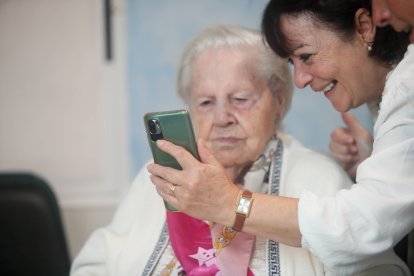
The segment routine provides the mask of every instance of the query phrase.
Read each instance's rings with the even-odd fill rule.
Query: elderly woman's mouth
[[[214,138],[215,142],[225,144],[233,144],[237,143],[242,139],[240,139],[236,137],[220,137],[215,139]]]

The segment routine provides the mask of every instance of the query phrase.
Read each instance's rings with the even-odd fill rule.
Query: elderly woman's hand
[[[147,168],[151,175],[151,179],[161,197],[179,210],[197,218],[212,221],[226,225],[232,226],[234,218],[234,204],[238,194],[239,188],[228,178],[224,169],[221,164],[217,161],[201,139],[198,142],[198,149],[201,162],[196,159],[187,151],[183,148],[165,140],[161,140],[157,141],[157,145],[160,149],[174,157],[183,169],[179,170],[154,164],[150,164]],[[174,189],[172,185],[176,185]]]

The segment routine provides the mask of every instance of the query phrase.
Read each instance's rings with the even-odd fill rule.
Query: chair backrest
[[[53,192],[47,183],[42,179],[31,174],[26,174],[4,173],[0,175],[0,275],[22,276],[31,275],[45,275],[64,276],[69,275],[70,263],[70,259],[61,218],[59,207]]]
[[[395,245],[394,250],[398,257],[399,256],[406,264],[407,262],[408,258],[408,235],[407,235],[404,237]]]

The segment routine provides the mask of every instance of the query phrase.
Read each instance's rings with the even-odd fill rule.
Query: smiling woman
[[[325,270],[339,275],[410,275],[408,268],[393,252],[392,247],[414,227],[414,208],[412,179],[414,179],[414,86],[412,75],[414,71],[414,48],[410,45],[404,60],[390,73],[392,69],[404,55],[408,41],[408,34],[398,34],[390,28],[376,29],[371,16],[369,0],[271,0],[264,12],[262,30],[270,47],[277,53],[293,62],[296,86],[309,86],[314,90],[324,90],[328,99],[338,111],[348,110],[367,102],[381,98],[381,107],[375,127],[373,154],[361,164],[357,172],[357,183],[351,189],[338,191],[332,195],[320,195],[307,189],[322,184],[325,188],[343,183],[343,181],[317,180],[318,172],[297,182],[284,179],[287,186],[298,185],[305,188],[295,195],[276,196],[253,191],[250,214],[241,230],[259,236],[264,236],[281,243],[306,248],[317,255],[324,265]],[[237,187],[238,183],[227,176],[224,169],[214,157],[214,147],[205,146],[211,142],[199,141],[200,162],[193,158],[181,148],[167,142],[158,145],[161,149],[174,156],[183,167],[182,171],[172,170],[151,163],[148,169],[160,195],[180,210],[192,216],[230,227],[238,220],[233,207],[240,204],[240,196],[244,188]],[[167,192],[170,184],[177,185],[174,198]],[[227,104],[229,110],[236,112],[232,105]]]
[[[303,88],[309,85],[315,91],[323,92],[330,101],[336,110],[344,112],[368,102],[373,101],[380,97],[384,86],[386,74],[391,70],[391,66],[401,59],[408,44],[406,35],[393,32],[391,28],[381,29],[376,28],[371,18],[369,1],[364,5],[364,9],[358,9],[357,1],[350,1],[354,4],[344,5],[342,12],[353,16],[345,17],[335,13],[336,7],[322,6],[317,13],[317,5],[307,7],[312,13],[300,12],[303,7],[299,5],[295,7],[285,3],[282,7],[274,8],[279,4],[271,1],[264,15],[263,25],[264,33],[269,44],[280,56],[288,58],[294,67],[294,79],[297,87]],[[290,12],[285,14],[284,9],[290,6]],[[395,51],[387,51],[391,48]]]

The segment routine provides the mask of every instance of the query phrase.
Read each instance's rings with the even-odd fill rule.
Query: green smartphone
[[[181,146],[191,153],[195,158],[199,159],[196,142],[189,111],[184,109],[178,110],[146,113],[144,116],[144,122],[146,129],[149,144],[153,157],[155,163],[181,170],[182,169],[178,162],[170,155],[162,151],[157,147],[156,142],[159,139],[167,140],[177,145]],[[177,209],[172,206],[168,202],[164,201],[165,207],[171,211],[177,211]]]

